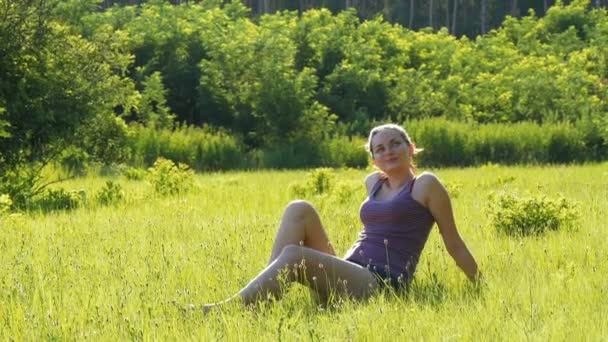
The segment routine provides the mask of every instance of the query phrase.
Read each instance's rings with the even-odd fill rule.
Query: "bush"
[[[296,198],[307,198],[312,196],[326,194],[334,187],[335,177],[333,174],[333,170],[328,168],[319,168],[308,172],[303,183],[294,183],[289,186],[289,191],[292,196]]]
[[[33,207],[44,212],[59,210],[70,210],[78,208],[83,203],[84,199],[81,192],[75,191],[76,190],[67,191],[61,188],[56,190],[50,189],[46,189],[41,196],[33,200]]]
[[[328,167],[342,167],[365,168],[369,163],[369,156],[365,148],[366,140],[361,138],[341,136],[335,136],[320,143],[319,150],[321,165]]]
[[[0,195],[0,216],[2,216],[8,213],[11,209],[12,205],[12,201],[8,195],[7,194],[4,194]]]
[[[555,231],[564,228],[569,228],[573,226],[579,215],[575,205],[567,201],[564,197],[550,198],[544,195],[537,195],[519,196],[515,194],[502,192],[503,193],[492,193],[487,208],[491,224],[495,227],[498,232],[513,236],[524,236],[541,234],[547,231]]]
[[[175,162],[188,164],[200,171],[235,169],[244,166],[246,159],[240,141],[222,131],[212,131],[210,127],[199,128],[184,125],[176,127],[173,131],[169,129],[157,130],[153,127],[133,126],[133,135],[130,142],[133,152],[133,163],[139,166],[150,166],[159,158],[169,159]]]
[[[193,186],[193,179],[194,173],[187,165],[180,163],[176,165],[173,161],[162,158],[159,158],[149,170],[148,178],[154,187],[155,192],[163,196],[183,194],[190,190]]]
[[[293,144],[277,145],[272,148],[262,151],[261,156],[261,164],[255,166],[266,168],[277,168],[281,169],[286,168],[300,168],[313,167],[321,165],[319,158],[319,149],[317,144],[302,142]]]
[[[476,165],[488,163],[514,164],[545,163],[565,163],[596,159],[597,152],[593,149],[587,149],[584,135],[572,125],[565,123],[546,124],[540,125],[529,122],[523,122],[512,124],[502,124],[496,123],[484,124],[457,122],[441,119],[427,119],[408,122],[405,127],[408,131],[418,146],[424,148],[423,153],[418,156],[418,163],[427,166],[463,166]]]
[[[65,149],[61,154],[59,158],[59,162],[62,168],[68,175],[73,176],[84,176],[87,170],[89,157],[87,153],[83,150],[77,147],[72,146]]]
[[[35,165],[30,165],[17,168],[0,173],[0,194],[6,194],[12,202],[12,209],[25,209],[29,207],[35,195],[42,191],[39,187],[39,176],[35,169]]]
[[[102,205],[108,205],[115,204],[123,200],[124,196],[124,192],[119,184],[112,181],[107,181],[105,185],[100,190],[95,197],[96,198],[96,202]]]
[[[143,180],[146,176],[146,170],[132,167],[128,167],[123,173],[128,180]]]

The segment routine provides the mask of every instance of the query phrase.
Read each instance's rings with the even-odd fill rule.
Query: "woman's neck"
[[[393,190],[402,188],[405,184],[415,177],[415,175],[411,169],[409,169],[405,172],[401,171],[402,172],[386,173],[387,177],[387,181],[386,185],[387,185],[389,189]]]

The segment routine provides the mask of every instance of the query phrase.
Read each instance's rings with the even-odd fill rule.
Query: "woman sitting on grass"
[[[368,195],[360,208],[360,215],[364,228],[355,244],[348,250],[344,258],[337,257],[315,209],[307,201],[294,201],[287,206],[277,233],[267,267],[234,296],[220,303],[206,304],[202,307],[205,312],[218,305],[237,299],[246,304],[252,304],[271,295],[276,298],[281,297],[283,283],[298,282],[311,288],[323,300],[328,300],[331,293],[348,296],[355,299],[365,299],[383,287],[388,286],[399,289],[407,286],[412,279],[420,256],[433,225],[436,221],[448,252],[471,281],[475,281],[480,275],[476,262],[458,233],[447,191],[434,174],[426,172],[416,176],[412,161],[413,155],[418,152],[405,130],[398,125],[388,124],[373,128],[369,135],[368,146],[374,165],[381,171],[370,174],[365,181]]]

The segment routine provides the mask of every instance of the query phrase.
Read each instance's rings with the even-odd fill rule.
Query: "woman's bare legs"
[[[337,294],[359,299],[367,298],[377,289],[378,283],[370,271],[358,265],[314,249],[297,245],[289,245],[284,247],[278,257],[265,269],[259,274],[244,288],[238,294],[244,304],[251,304],[271,296],[278,299],[282,294],[281,286],[285,283],[297,282],[309,287],[322,298],[328,299],[333,291]],[[280,278],[283,273],[285,276],[282,283]]]
[[[321,224],[319,216],[311,204],[305,201],[293,201],[287,207],[282,218],[273,246],[268,266],[247,285],[234,296],[221,303],[204,305],[203,309],[207,311],[216,305],[240,298],[244,304],[251,304],[271,296],[277,298],[281,297],[281,283],[280,275],[286,271],[285,282],[298,282],[308,286],[323,299],[327,299],[332,291],[356,298],[367,298],[378,286],[376,279],[367,269],[339,258],[335,257],[335,252]]]
[[[314,208],[308,201],[298,200],[288,204],[283,215],[272,249],[271,255],[268,264],[271,264],[279,255],[285,246],[292,245],[300,245],[301,243],[305,246],[335,256],[335,252],[321,223],[319,216]]]

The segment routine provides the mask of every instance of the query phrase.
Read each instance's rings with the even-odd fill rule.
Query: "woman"
[[[285,282],[298,282],[308,286],[324,300],[328,299],[332,292],[358,299],[367,298],[383,286],[401,287],[409,284],[433,224],[437,224],[448,252],[471,281],[475,281],[479,276],[477,264],[458,233],[455,223],[449,197],[446,190],[434,174],[425,172],[416,177],[412,159],[413,155],[418,152],[405,130],[398,125],[388,124],[376,127],[370,132],[367,146],[374,164],[380,171],[370,174],[365,180],[368,196],[361,206],[360,214],[364,227],[359,239],[343,258],[337,257],[315,210],[307,201],[294,201],[287,206],[277,233],[267,267],[234,296],[223,302],[239,299],[245,304],[252,304],[271,295],[277,298],[281,296],[281,285]],[[221,303],[202,305],[205,312]]]

